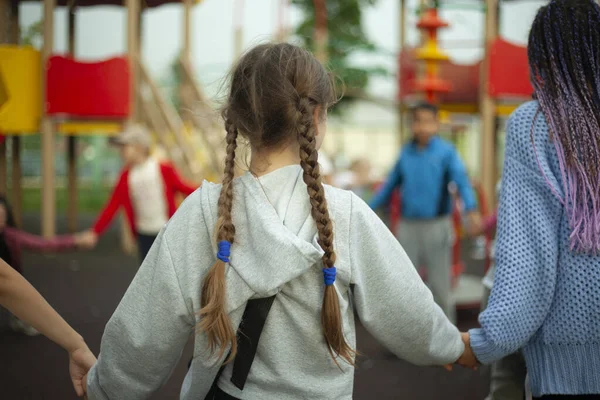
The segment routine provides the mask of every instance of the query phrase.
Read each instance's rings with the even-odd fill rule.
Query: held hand
[[[472,211],[467,214],[467,233],[472,237],[476,236],[480,234],[482,229],[482,223],[480,215],[477,211]]]
[[[457,360],[457,364],[470,369],[476,370],[479,364],[479,363],[474,354],[470,345],[470,337],[468,333],[461,333],[461,337],[465,346],[465,349],[462,356]]]
[[[96,362],[96,358],[84,342],[80,347],[73,351],[69,355],[70,358],[69,367],[70,374],[74,388],[78,396],[81,397],[85,395],[87,389],[87,385],[86,381],[88,372],[95,363]]]
[[[85,249],[91,249],[95,247],[98,241],[98,237],[96,233],[90,230],[91,231],[86,231],[75,235],[75,241],[78,247]]]

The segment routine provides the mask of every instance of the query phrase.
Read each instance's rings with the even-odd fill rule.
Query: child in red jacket
[[[98,218],[87,238],[89,247],[93,247],[96,243],[99,235],[103,233],[112,221],[117,211],[122,207],[125,213],[130,229],[137,241],[140,258],[144,259],[160,230],[175,212],[176,208],[175,193],[181,193],[186,196],[192,193],[196,187],[187,183],[181,178],[172,164],[157,160],[150,155],[151,140],[149,134],[142,126],[133,125],[118,137],[111,142],[119,147],[124,166],[118,181],[108,202]]]

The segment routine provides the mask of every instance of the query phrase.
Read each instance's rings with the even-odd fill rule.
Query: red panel
[[[415,93],[414,83],[417,76],[417,66],[416,53],[415,49],[405,49],[401,51],[399,58],[399,64],[398,83],[400,90],[398,94],[398,98],[401,99],[407,98]]]
[[[442,103],[459,104],[478,104],[479,89],[480,63],[472,65],[460,65],[449,62],[445,62],[440,65],[440,79],[448,81],[451,85],[451,92],[440,94],[439,98]],[[415,49],[407,49],[402,51],[400,56],[399,83],[402,91],[400,97],[405,99],[415,94],[417,89],[416,81],[418,60],[415,58]]]
[[[528,97],[532,95],[533,89],[530,82],[528,60],[526,47],[514,45],[501,39],[498,39],[492,44],[490,64],[490,82],[489,91],[491,96],[496,97],[511,96],[524,97]]]
[[[501,39],[497,39],[492,45],[490,69],[490,95],[496,98],[509,97],[530,97],[533,91],[529,78],[529,71],[526,48],[511,44]],[[460,65],[449,62],[440,65],[440,78],[451,83],[452,87],[451,92],[439,96],[440,102],[448,104],[477,104],[479,100],[480,72],[481,62],[471,65]],[[415,94],[415,83],[418,61],[415,57],[415,49],[405,49],[400,53],[399,84],[402,89],[401,98],[405,99]]]
[[[49,59],[47,66],[47,81],[46,110],[49,115],[67,115],[71,117],[92,118],[126,118],[129,114],[129,103],[130,95],[129,91],[130,73],[127,59],[123,57],[118,57],[95,63],[82,63],[70,58],[59,56],[54,56]]]

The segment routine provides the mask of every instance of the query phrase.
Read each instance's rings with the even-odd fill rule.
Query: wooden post
[[[9,18],[10,6],[10,0],[0,0],[0,44],[7,43],[8,39]]]
[[[397,114],[397,134],[399,143],[399,147],[401,147],[404,141],[405,132],[404,131],[405,123],[404,108],[404,104],[402,91],[403,89],[400,84],[401,60],[400,56],[406,45],[406,35],[407,31],[406,20],[406,0],[400,0],[399,8],[399,41],[398,64],[397,72],[398,70],[398,91]]]
[[[22,221],[22,196],[21,161],[20,157],[21,139],[19,136],[12,136],[12,177],[11,181],[12,201],[13,216],[17,227],[21,227]],[[11,4],[9,36],[9,42],[15,44],[20,44],[19,13],[19,3],[13,1]],[[6,183],[6,176],[4,176],[5,181]],[[6,150],[2,153],[5,154]]]
[[[234,17],[234,60],[237,60],[241,55],[243,51],[243,30],[244,10],[245,0],[237,0],[235,4]]]
[[[0,144],[0,194],[7,194],[7,170],[6,165],[7,167],[6,158],[6,142],[7,138],[5,137],[3,141]]]
[[[496,154],[495,131],[496,127],[495,120],[496,117],[495,112],[496,104],[495,99],[489,95],[489,90],[491,45],[498,35],[498,12],[499,5],[498,0],[486,0],[487,6],[485,30],[485,56],[481,68],[481,80],[480,85],[481,89],[480,98],[481,126],[481,180],[483,191],[491,206],[494,207],[496,179]]]
[[[47,238],[53,237],[56,230],[56,224],[55,219],[56,215],[55,176],[54,160],[55,154],[55,142],[53,126],[51,119],[45,114],[46,82],[46,67],[48,60],[52,53],[54,37],[53,34],[53,16],[56,0],[44,0],[44,39],[41,62],[42,62],[42,86],[43,90],[42,99],[43,103],[42,112],[41,130],[42,158],[42,186],[41,225],[42,235]]]
[[[189,122],[189,112],[181,113],[181,109],[185,108],[187,109],[192,108],[189,99],[191,88],[191,84],[184,73],[183,69],[187,66],[191,65],[191,22],[192,0],[184,0],[183,3],[184,10],[183,11],[183,44],[181,56],[181,63],[177,66],[181,69],[180,74],[180,87],[178,88],[180,113],[185,122]]]
[[[77,177],[77,156],[76,152],[77,144],[77,137],[71,134],[67,136],[67,153],[68,157],[67,162],[67,185],[68,189],[67,208],[67,223],[69,232],[73,233],[77,231],[77,200],[78,196]],[[72,4],[68,11],[68,50],[69,56],[74,57],[75,55],[75,26],[76,21],[75,8]]]
[[[138,62],[140,61],[139,54],[139,35],[140,37],[139,25],[140,0],[125,0],[127,8],[127,42],[128,56],[130,67],[130,122],[135,122],[138,114],[137,94],[138,90]]]
[[[20,150],[21,146],[21,138],[18,136],[13,136],[12,139],[12,207],[15,223],[19,229],[22,225],[22,179]]]
[[[8,0],[10,7],[10,18],[8,27],[8,31],[9,43],[16,44],[20,44],[20,37],[19,14],[19,6],[20,2],[13,0]]]
[[[14,10],[11,0],[0,0],[0,44],[18,43],[18,15],[15,15]],[[6,194],[7,190],[6,155],[6,138],[0,144],[0,193]],[[14,29],[15,21],[16,20],[17,36],[15,39],[15,31]]]
[[[140,0],[125,0],[127,11],[127,42],[128,56],[130,68],[130,116],[128,122],[129,124],[138,122],[138,118],[140,114],[138,101],[139,87],[139,62],[141,62],[140,55]],[[126,253],[131,254],[135,252],[136,246],[135,241],[124,217],[121,224],[121,244],[123,249]]]
[[[315,55],[318,60],[323,64],[327,63],[328,57],[328,48],[327,50],[328,42],[327,15],[326,0],[313,0],[315,11],[315,26],[314,33]]]
[[[189,63],[191,58],[191,24],[192,4],[193,6],[192,0],[183,0],[184,11],[183,16],[183,46],[182,53],[181,57],[184,62]]]

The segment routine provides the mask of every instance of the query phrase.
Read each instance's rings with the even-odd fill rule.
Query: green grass
[[[96,213],[102,208],[111,192],[111,188],[99,187],[81,187],[78,191],[77,207],[79,212],[84,213]],[[25,213],[32,213],[39,212],[41,208],[41,190],[37,188],[24,188],[22,195],[23,202],[22,206]],[[56,195],[57,215],[65,215],[67,210],[67,188],[56,188]],[[12,197],[9,189],[8,193],[9,199]]]

